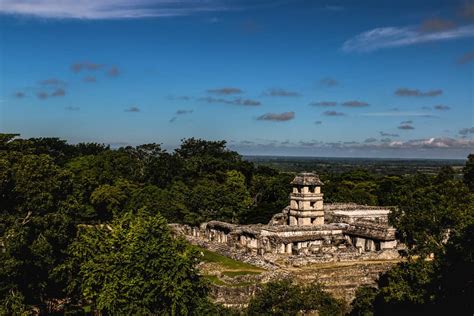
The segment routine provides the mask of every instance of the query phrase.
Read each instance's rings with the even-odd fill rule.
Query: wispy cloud
[[[50,95],[46,92],[44,91],[40,91],[36,93],[36,95],[39,99],[43,100],[48,98],[49,96]]]
[[[87,76],[83,78],[83,81],[89,83],[95,83],[97,80],[95,76]]]
[[[271,88],[273,89],[268,89],[268,90],[264,92],[264,95],[270,96],[285,97],[295,97],[301,95],[297,92],[288,90],[281,88]]]
[[[211,89],[207,90],[208,93],[220,95],[225,95],[240,94],[243,92],[240,88],[230,87],[222,87],[224,88]]]
[[[293,112],[284,112],[282,113],[267,113],[257,117],[257,120],[273,121],[277,121],[279,122],[283,121],[287,121],[291,120],[295,118],[295,113]]]
[[[392,158],[394,152],[403,152],[412,156],[415,150],[426,154],[427,149],[433,152],[440,150],[446,154],[446,149],[455,150],[461,150],[462,154],[474,147],[474,140],[463,138],[432,137],[430,138],[414,139],[401,141],[403,140],[392,141],[390,138],[383,138],[378,141],[369,138],[362,142],[352,141],[325,142],[316,140],[304,140],[296,142],[284,141],[285,142],[263,141],[256,142],[250,141],[246,141],[236,142],[235,145],[248,148],[263,149],[269,149],[273,150],[281,148],[294,149],[313,149],[322,150],[326,149],[333,150],[359,150],[359,154],[366,155],[369,150],[383,150],[388,152]]]
[[[474,25],[471,24],[435,32],[428,32],[420,30],[420,28],[411,26],[409,27],[386,27],[376,28],[362,33],[344,42],[342,49],[346,52],[369,52],[381,49],[406,46],[429,42],[450,40],[453,39],[470,37],[474,36]]]
[[[462,128],[459,132],[460,135],[463,135],[474,134],[474,127],[470,127],[472,128]]]
[[[399,135],[394,133],[389,133],[381,131],[379,132],[381,136],[388,137],[386,136],[391,137],[399,137]]]
[[[444,111],[452,109],[450,107],[445,105],[439,104],[440,105],[436,105],[433,107],[435,110]]]
[[[72,106],[69,106],[65,107],[65,110],[72,111],[78,111],[81,109],[78,107]]]
[[[322,121],[318,120],[320,121],[316,121],[314,122],[315,124],[316,125],[321,125],[322,123]]]
[[[398,129],[403,130],[411,130],[415,129],[412,125],[408,124],[400,124],[402,125],[398,126]]]
[[[459,64],[466,64],[471,62],[474,61],[474,51],[471,51],[466,53],[459,58],[457,62]]]
[[[400,122],[400,124],[413,124],[413,121],[411,120],[408,120]]]
[[[328,87],[333,87],[338,85],[339,83],[336,79],[329,77],[325,77],[320,80],[320,84],[325,86]]]
[[[310,140],[312,141],[300,141],[297,143],[301,146],[307,147],[311,147],[320,146],[324,144],[323,142],[315,140]]]
[[[66,92],[63,88],[58,88],[54,90],[51,94],[52,97],[56,97],[65,96]]]
[[[190,96],[177,96],[171,95],[167,97],[168,100],[172,100],[187,101],[191,100],[193,98]]]
[[[14,93],[14,96],[17,98],[23,98],[27,95],[25,93],[21,91],[18,91]]]
[[[207,97],[203,97],[205,98],[201,98],[198,100],[203,101],[209,103],[217,103],[233,105],[246,106],[257,106],[261,105],[261,102],[256,100],[248,99],[238,98],[231,100],[221,98]]]
[[[398,88],[394,93],[395,95],[405,97],[409,97],[407,96],[414,97],[433,97],[441,95],[444,92],[440,89],[438,89],[423,91],[417,89],[403,88]]]
[[[401,142],[403,141],[394,141],[389,145],[393,147],[416,148],[416,147],[423,148],[468,148],[474,146],[474,141],[468,140],[457,139],[449,138],[443,138],[431,137],[433,138],[423,139],[412,140]]]
[[[55,78],[52,78],[48,79],[40,80],[38,83],[43,86],[65,86],[66,84],[66,82],[62,80]]]
[[[364,143],[372,143],[377,142],[377,139],[372,137],[366,139],[365,138]]]
[[[72,64],[71,67],[70,67],[73,72],[78,73],[84,70],[91,71],[95,71],[100,69],[104,67],[104,65],[91,62],[79,62]]]
[[[114,66],[112,66],[107,70],[106,74],[111,77],[116,77],[120,75],[120,71],[118,67]]]
[[[204,12],[227,11],[231,10],[242,9],[248,6],[256,6],[254,3],[250,4],[230,3],[225,1],[215,0],[202,1],[186,0],[179,1],[161,0],[80,0],[73,1],[53,0],[25,0],[21,1],[13,0],[2,0],[0,3],[0,13],[7,14],[35,16],[45,18],[70,19],[130,19],[156,17],[161,17],[184,16]],[[259,1],[260,4],[266,1]]]
[[[342,106],[349,107],[366,107],[370,105],[366,102],[354,100],[351,101],[347,101],[343,103],[342,102]]]
[[[179,116],[187,114],[193,113],[193,110],[180,109],[175,112],[175,116],[170,119],[169,121],[170,123],[174,123],[178,118],[178,116]]]
[[[440,18],[433,18],[423,21],[419,29],[422,32],[439,32],[453,29],[456,27],[454,22],[452,21]]]
[[[327,111],[323,112],[323,115],[328,116],[345,116],[345,114],[341,112],[333,111]]]
[[[392,111],[388,111],[386,112],[373,112],[363,113],[359,115],[364,116],[385,117],[436,117],[438,116],[425,112],[412,112]]]
[[[312,102],[309,104],[310,106],[325,107],[329,107],[336,106],[337,104],[337,102],[329,101],[322,101],[318,102]]]
[[[177,110],[175,114],[177,115],[181,115],[193,113],[193,110],[190,110],[181,109]]]
[[[135,112],[140,112],[140,110],[137,106],[133,106],[131,107],[130,107],[126,109],[125,108],[125,112],[133,112],[137,113]]]

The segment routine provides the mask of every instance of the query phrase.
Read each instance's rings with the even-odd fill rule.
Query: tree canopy
[[[320,285],[316,283],[306,286],[295,284],[289,279],[282,280],[267,283],[262,289],[250,302],[247,311],[247,315],[291,315],[312,314],[317,313],[322,316],[344,315],[344,305],[329,294],[323,291]]]
[[[288,204],[288,194],[293,174],[264,166],[256,166],[227,148],[225,141],[209,141],[191,138],[183,140],[181,146],[172,152],[166,152],[159,143],[113,149],[106,145],[93,143],[70,144],[58,138],[40,138],[22,139],[16,134],[0,134],[0,314],[64,312],[87,306],[96,312],[119,314],[219,314],[228,312],[208,302],[206,284],[197,273],[198,256],[181,240],[173,238],[166,223],[179,223],[195,225],[208,220],[222,220],[235,223],[264,223]],[[378,175],[369,170],[359,169],[341,173],[323,173],[325,202],[354,202],[371,205],[394,206],[390,220],[397,230],[399,239],[407,245],[409,261],[399,265],[380,278],[378,289],[361,289],[353,303],[354,311],[377,313],[414,309],[428,306],[440,310],[448,310],[450,306],[466,306],[465,311],[472,310],[473,279],[472,238],[474,218],[474,155],[469,155],[461,177],[448,167],[440,169],[438,174]],[[273,312],[287,315],[316,309],[321,314],[339,313],[340,304],[315,286],[306,288],[283,281],[270,284],[250,303],[249,314]],[[287,297],[289,304],[282,307],[280,297]]]
[[[68,248],[69,259],[59,269],[70,277],[68,284],[75,285],[69,288],[71,296],[81,299],[95,307],[99,311],[113,314],[168,315],[183,315],[192,314],[207,302],[207,290],[206,285],[197,272],[195,265],[198,260],[198,253],[184,241],[178,238],[173,238],[165,220],[160,214],[150,215],[139,210],[138,213],[127,213],[107,224],[97,226],[80,226],[77,239]]]

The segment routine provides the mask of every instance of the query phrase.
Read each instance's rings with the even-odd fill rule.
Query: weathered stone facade
[[[203,224],[199,227],[189,227],[184,229],[184,234],[213,243],[218,243],[233,249],[244,250],[251,254],[264,256],[268,258],[278,258],[284,256],[292,256],[296,258],[306,257],[309,263],[318,258],[323,262],[332,261],[357,260],[367,257],[373,258],[378,255],[385,257],[398,255],[395,250],[398,245],[395,235],[395,229],[388,224],[388,216],[391,209],[348,203],[324,204],[321,189],[322,183],[317,175],[313,173],[300,173],[292,180],[293,189],[290,195],[290,205],[274,216],[268,224],[244,225],[239,225],[218,221],[211,221]],[[370,256],[364,255],[370,253]]]
[[[260,275],[244,275],[234,278],[230,278],[220,275],[220,280],[225,279],[226,285],[213,284],[211,296],[215,302],[221,303],[227,306],[240,308],[245,306],[253,295],[260,289],[260,284],[270,280],[288,277],[300,283],[320,282],[324,289],[349,303],[353,298],[357,287],[364,285],[376,286],[377,277],[401,259],[398,253],[399,244],[395,237],[395,229],[388,224],[388,216],[390,212],[389,208],[343,203],[325,204],[321,190],[322,183],[315,173],[303,173],[296,176],[292,183],[293,187],[290,196],[290,205],[274,215],[268,224],[240,225],[217,221],[206,222],[197,227],[172,224],[173,229],[179,234],[183,235],[192,243],[226,256],[265,269]],[[233,286],[234,283],[247,285]]]

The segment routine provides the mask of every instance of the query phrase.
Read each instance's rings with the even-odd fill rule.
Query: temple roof
[[[291,184],[296,185],[315,185],[320,186],[324,184],[321,180],[320,180],[318,175],[312,172],[304,172],[297,174],[291,183]]]

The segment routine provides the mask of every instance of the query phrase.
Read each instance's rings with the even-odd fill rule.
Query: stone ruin
[[[302,259],[306,263],[326,261],[362,260],[367,259],[391,259],[398,256],[397,248],[399,244],[395,236],[395,229],[388,224],[389,208],[345,203],[324,204],[321,188],[323,184],[317,174],[304,172],[297,175],[292,182],[292,191],[290,195],[290,204],[279,213],[275,214],[268,224],[240,225],[219,221],[212,221],[202,224],[198,227],[181,227],[180,231],[195,241],[203,241],[199,244],[223,246],[230,250],[246,253],[253,256],[263,256],[267,261],[276,261],[283,258],[293,258],[293,264]]]

